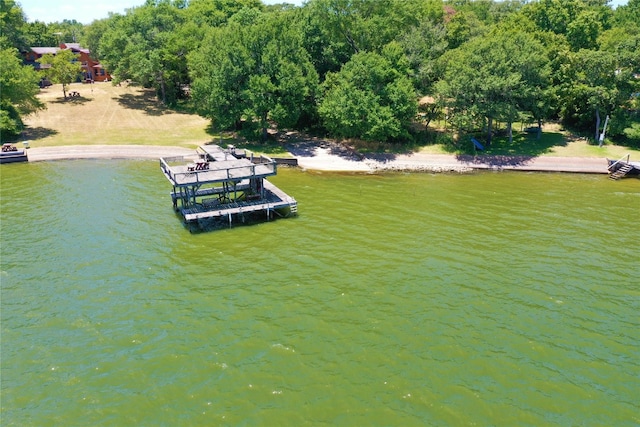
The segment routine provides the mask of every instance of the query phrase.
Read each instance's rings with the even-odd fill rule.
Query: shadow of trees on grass
[[[150,90],[145,90],[140,93],[134,94],[124,94],[113,98],[124,108],[145,111],[148,115],[158,116],[169,113],[175,113],[175,111],[169,109],[160,103],[157,99],[154,92]]]
[[[66,104],[79,105],[83,105],[91,101],[92,101],[92,99],[81,96],[67,96],[67,98],[61,97],[56,98],[55,100],[49,101],[50,103],[55,104]]]
[[[140,92],[123,94],[113,98],[118,103],[124,108],[143,111],[148,114],[154,116],[160,116],[166,114],[192,114],[194,112],[180,104],[173,106],[166,106],[158,99],[154,90],[150,89],[141,89]]]
[[[43,139],[50,136],[57,135],[59,132],[55,130],[47,128],[41,127],[26,127],[21,134],[21,138],[24,140],[36,140]]]
[[[557,132],[544,132],[538,140],[535,133],[531,134],[523,133],[514,134],[512,141],[506,136],[498,136],[493,138],[491,144],[487,147],[486,139],[476,134],[467,134],[462,136],[456,141],[449,141],[449,143],[443,144],[445,151],[458,156],[471,155],[505,157],[510,156],[531,158],[552,152],[554,147],[565,147],[572,138]],[[486,147],[484,150],[477,150],[470,139],[475,138]]]

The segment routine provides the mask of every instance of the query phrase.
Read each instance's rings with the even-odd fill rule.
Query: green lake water
[[[373,426],[638,426],[640,420],[640,180],[610,181],[606,176],[520,173],[354,175],[282,169],[272,181],[299,201],[299,217],[192,235],[174,214],[169,194],[171,187],[154,161],[68,161],[1,166],[1,426]]]

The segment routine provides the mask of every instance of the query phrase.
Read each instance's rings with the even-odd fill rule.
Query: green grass
[[[258,154],[264,154],[273,157],[288,157],[292,155],[285,149],[285,142],[305,141],[313,138],[297,134],[283,139],[271,138],[264,142],[251,142],[241,134],[227,133],[220,134],[212,129],[208,120],[190,112],[189,108],[181,106],[177,109],[169,109],[158,102],[153,90],[128,85],[114,86],[110,83],[72,84],[69,90],[80,91],[81,97],[63,99],[61,84],[41,90],[39,97],[48,108],[25,118],[26,128],[20,140],[29,140],[31,146],[96,145],[158,145],[194,147],[208,143],[231,144]],[[609,145],[602,147],[591,145],[555,124],[545,124],[542,138],[538,141],[533,133],[515,132],[511,144],[506,137],[497,137],[483,154],[504,155],[584,157],[600,157],[619,158],[627,154],[640,159],[640,150],[623,146]],[[416,125],[416,140],[411,143],[388,143],[351,140],[342,143],[361,153],[383,153],[399,154],[418,152],[437,154],[452,153],[474,153],[469,134],[454,140],[453,134],[431,127],[425,133],[423,125]],[[521,124],[515,124],[514,130],[521,128]],[[436,121],[433,126],[444,125]]]
[[[70,90],[80,91],[81,97],[64,99],[61,85],[54,85],[41,91],[39,97],[46,105],[47,109],[25,118],[26,127],[21,140],[29,140],[32,146],[93,145],[155,145],[195,147],[213,140],[208,131],[208,121],[198,115],[175,111],[167,108],[157,101],[153,91],[134,86],[114,86],[110,83],[80,84],[72,84]]]

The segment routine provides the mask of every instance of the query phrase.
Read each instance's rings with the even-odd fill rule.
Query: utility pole
[[[599,140],[599,147],[602,147],[604,141],[606,130],[609,119],[609,115],[607,115],[605,121],[602,133],[601,134]]]

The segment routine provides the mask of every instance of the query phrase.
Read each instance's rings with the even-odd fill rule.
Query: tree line
[[[299,7],[285,3],[266,7],[260,0],[147,0],[145,4],[83,26],[71,20],[53,24],[27,23],[18,5],[11,0],[2,0],[2,58],[19,49],[74,37],[103,63],[117,81],[129,80],[154,89],[161,101],[170,106],[188,99],[199,114],[210,119],[214,130],[249,128],[262,139],[271,125],[281,129],[312,129],[336,137],[401,143],[416,138],[416,116],[428,121],[442,119],[457,133],[481,133],[488,144],[500,123],[510,136],[513,123],[541,124],[556,119],[577,130],[588,132],[596,142],[603,132],[603,121],[610,116],[607,138],[640,147],[640,0],[613,9],[606,0],[309,0]],[[39,107],[33,101],[21,111]],[[5,98],[3,89],[2,106],[4,122]],[[427,96],[427,104],[417,102]]]

